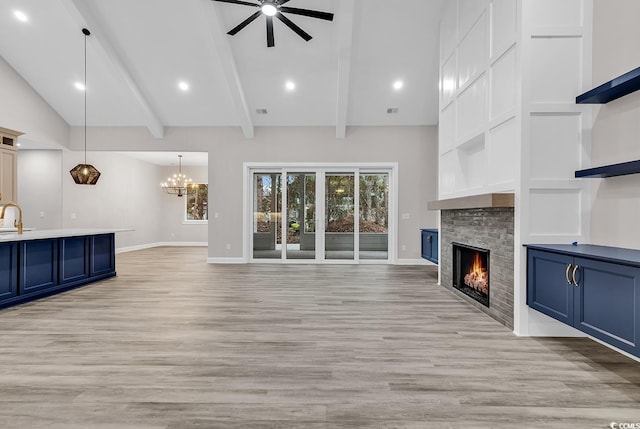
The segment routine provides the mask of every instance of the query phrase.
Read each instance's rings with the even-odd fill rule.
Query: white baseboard
[[[226,258],[214,257],[213,258],[209,258],[207,259],[207,263],[212,264],[245,264],[249,261],[244,260],[246,259],[242,257],[230,257]]]
[[[151,248],[160,247],[207,247],[209,242],[157,242],[155,243],[151,243],[140,245],[118,248],[115,250],[115,254],[147,249]]]
[[[431,262],[424,259],[397,259],[396,264],[397,265],[415,265],[436,266],[437,268],[437,265]]]

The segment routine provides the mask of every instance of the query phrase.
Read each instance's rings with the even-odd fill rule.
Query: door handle
[[[570,278],[569,277],[569,271],[571,270],[572,264],[568,264],[566,268],[565,275],[565,279],[566,277],[567,284],[572,285],[572,282]]]
[[[574,286],[579,287],[579,284],[577,280],[576,279],[576,273],[579,268],[580,267],[576,264],[574,267],[572,274],[572,278]]]

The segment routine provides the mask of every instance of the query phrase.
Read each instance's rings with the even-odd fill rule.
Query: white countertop
[[[0,232],[0,242],[26,241],[31,240],[49,239],[54,238],[80,236],[86,236],[104,234],[121,232],[132,231],[132,229],[58,229],[56,230],[26,230],[21,234],[17,234],[17,232]],[[2,228],[6,230],[8,228]]]

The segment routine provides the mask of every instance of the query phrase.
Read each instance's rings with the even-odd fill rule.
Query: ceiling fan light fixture
[[[275,1],[266,0],[262,3],[261,10],[265,15],[270,16],[274,16],[277,14],[278,10]]]
[[[23,12],[19,10],[15,10],[14,13],[14,17],[20,21],[21,22],[25,23],[29,21],[29,19],[27,15]]]

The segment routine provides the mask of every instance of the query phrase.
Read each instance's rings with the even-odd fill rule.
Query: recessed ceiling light
[[[14,13],[15,18],[22,22],[28,22],[28,16],[23,12],[19,10],[15,10]]]
[[[81,91],[85,91],[86,88],[85,87],[83,83],[79,82],[75,82],[74,85],[77,90]]]
[[[288,91],[292,91],[294,90],[296,86],[294,82],[290,81],[287,81],[285,85],[285,86]]]
[[[403,81],[399,80],[393,83],[393,87],[395,90],[399,90],[403,88]]]
[[[189,87],[188,83],[182,81],[178,83],[178,87],[183,91],[187,91],[189,88]]]

